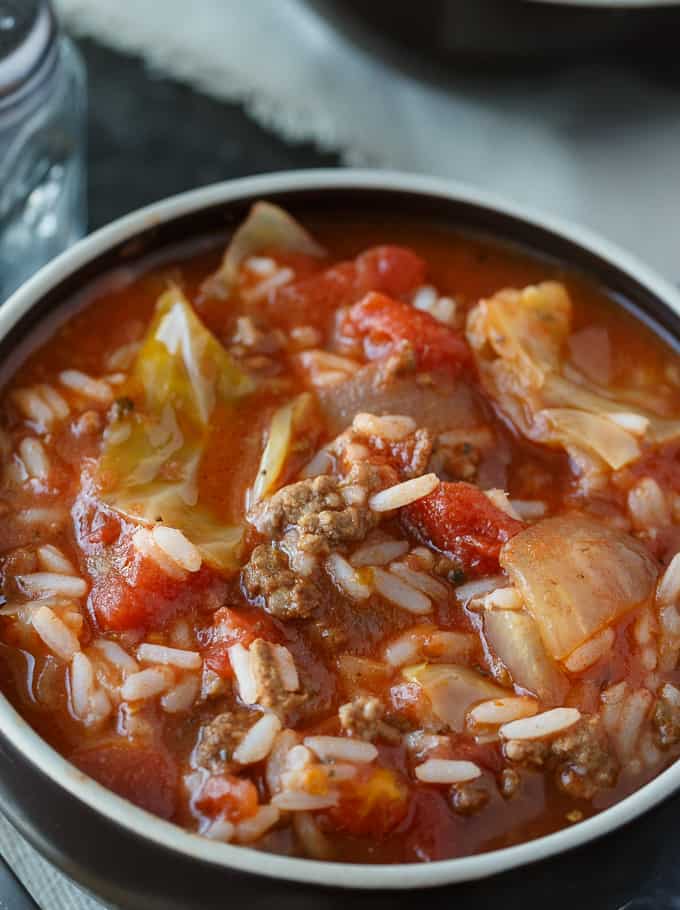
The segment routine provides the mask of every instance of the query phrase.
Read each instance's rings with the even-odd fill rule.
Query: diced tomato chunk
[[[379,293],[371,293],[350,308],[340,330],[348,338],[363,338],[365,356],[369,359],[382,358],[401,342],[408,342],[415,353],[417,368],[421,370],[445,370],[456,375],[471,362],[470,350],[462,335],[437,321],[428,313],[418,310],[403,302]]]
[[[140,807],[165,819],[172,818],[176,810],[179,775],[175,762],[168,754],[152,748],[107,744],[79,750],[71,756],[71,760],[80,770],[106,787]]]
[[[397,297],[408,294],[425,281],[425,262],[411,250],[397,246],[386,245],[369,249],[357,257],[354,261],[342,262],[324,271],[293,283],[278,290],[270,304],[268,313],[284,327],[307,323],[323,329],[335,310],[355,303],[370,291],[378,291]]]
[[[90,605],[99,627],[106,631],[123,631],[131,629],[159,629],[175,617],[201,607],[207,600],[220,598],[223,582],[213,570],[206,566],[182,579],[168,575],[152,558],[138,555],[131,564],[120,570],[112,567],[100,576],[96,576],[90,598]]]
[[[463,570],[475,574],[486,574],[498,570],[498,558],[502,545],[524,527],[523,523],[514,519],[495,506],[479,488],[463,482],[451,483],[442,482],[431,494],[402,509],[402,520],[407,529],[425,543],[431,545],[460,564]]]
[[[359,770],[356,776],[343,783],[338,804],[327,812],[327,816],[332,825],[336,828],[358,836],[368,836],[378,839],[383,838],[396,828],[405,817],[408,810],[410,791],[404,779],[392,769],[364,767]]]
[[[197,809],[209,815],[215,816],[223,814],[232,822],[237,822],[254,815],[258,808],[258,794],[254,783],[248,779],[243,779],[230,775],[216,775],[209,778],[203,785],[194,802]]]
[[[222,678],[233,678],[233,673],[228,654],[228,649],[238,642],[247,648],[257,638],[264,638],[269,641],[277,639],[277,632],[268,616],[256,608],[243,608],[235,609],[224,607],[215,612],[213,625],[210,631],[210,643],[204,653],[205,664]]]

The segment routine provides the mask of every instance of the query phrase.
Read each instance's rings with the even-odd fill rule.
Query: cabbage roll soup
[[[0,643],[3,691],[34,728],[81,771],[146,810],[208,838],[288,855],[369,863],[431,861],[488,851],[577,824],[645,784],[680,755],[680,360],[664,339],[586,278],[509,246],[414,218],[318,217],[303,226],[276,206],[261,201],[227,244],[191,246],[98,280],[59,310],[5,377],[1,402]]]

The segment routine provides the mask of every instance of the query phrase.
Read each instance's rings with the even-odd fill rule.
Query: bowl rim
[[[411,889],[481,879],[570,850],[617,829],[659,804],[680,787],[680,760],[652,780],[611,807],[578,824],[530,841],[476,855],[427,863],[362,865],[266,854],[266,863],[262,862],[263,854],[255,849],[212,841],[151,815],[87,777],[42,739],[0,693],[0,731],[16,750],[53,783],[128,832],[167,849],[211,865],[304,884],[369,889]],[[341,169],[315,169],[262,175],[222,182],[165,199],[131,213],[94,232],[52,261],[24,284],[0,307],[0,342],[31,308],[62,280],[107,251],[153,227],[208,207],[275,194],[302,191],[374,190],[404,192],[490,210],[550,232],[577,245],[634,278],[680,316],[680,291],[627,251],[582,227],[453,181],[392,171]]]

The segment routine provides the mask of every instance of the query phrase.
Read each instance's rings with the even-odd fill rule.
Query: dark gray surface
[[[298,168],[327,167],[338,164],[337,156],[320,152],[309,144],[289,144],[259,127],[238,104],[222,103],[195,92],[185,86],[155,76],[137,59],[121,55],[88,41],[80,41],[79,46],[87,64],[89,82],[88,177],[89,225],[91,230],[141,206],[179,192],[222,180],[265,172]]]

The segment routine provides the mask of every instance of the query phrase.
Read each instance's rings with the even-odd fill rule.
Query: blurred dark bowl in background
[[[520,68],[530,66],[558,65],[567,62],[604,62],[613,59],[657,60],[665,54],[676,60],[680,35],[680,3],[621,0],[578,0],[570,2],[527,0],[306,0],[307,4],[365,49],[385,54],[404,64],[423,63],[452,68]]]

